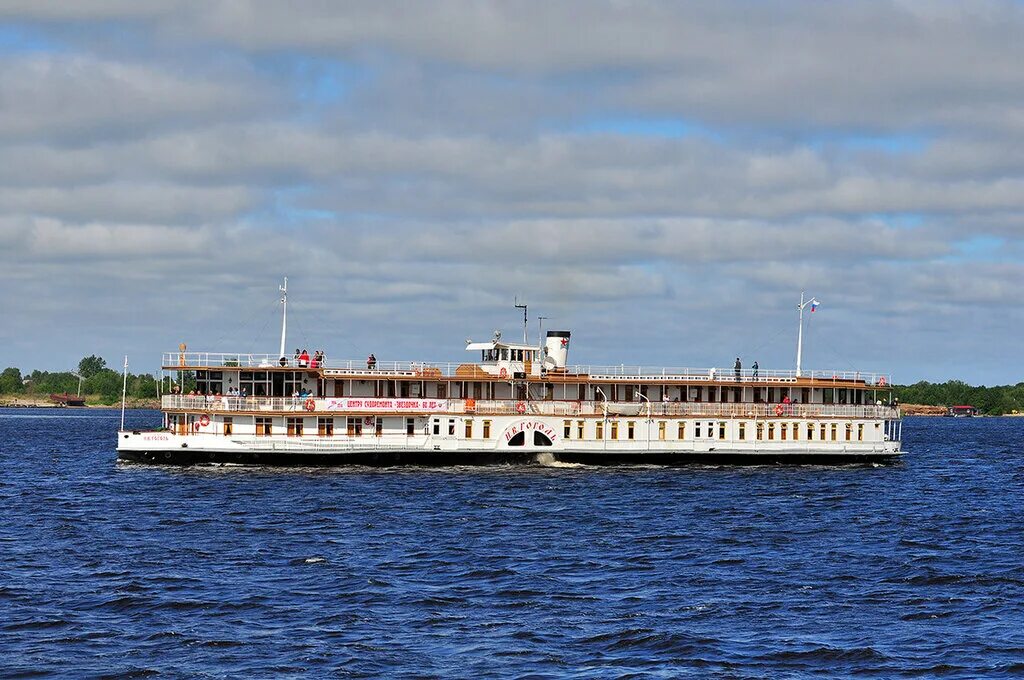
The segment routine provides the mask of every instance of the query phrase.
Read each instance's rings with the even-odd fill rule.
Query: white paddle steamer
[[[313,361],[284,355],[288,296],[284,286],[281,351],[276,355],[191,352],[184,346],[163,356],[163,373],[184,383],[192,378],[200,395],[170,394],[162,396],[163,427],[155,431],[119,430],[117,451],[121,460],[156,464],[363,465],[425,464],[440,465],[551,461],[593,464],[649,463],[656,464],[835,464],[885,462],[900,457],[901,413],[892,403],[889,375],[843,371],[802,371],[799,367],[803,307],[813,302],[802,300],[797,370],[705,369],[628,366],[575,366],[568,363],[570,331],[547,331],[543,344],[505,342],[497,331],[491,341],[466,343],[473,359],[454,363],[407,362]]]

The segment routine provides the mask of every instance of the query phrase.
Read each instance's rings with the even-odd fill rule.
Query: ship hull
[[[499,450],[477,451],[468,450],[440,451],[411,450],[324,452],[268,451],[218,451],[181,448],[177,450],[122,450],[117,453],[120,461],[131,463],[183,466],[210,465],[234,465],[288,467],[322,467],[355,466],[385,467],[398,466],[456,466],[521,465],[553,462],[586,465],[660,465],[664,466],[707,465],[751,466],[766,465],[821,465],[832,466],[894,463],[901,458],[902,452],[886,451],[859,452],[759,451],[712,451],[604,452],[567,450],[549,451],[528,450],[518,451]]]

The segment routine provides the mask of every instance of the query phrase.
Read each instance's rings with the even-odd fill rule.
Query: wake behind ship
[[[569,366],[570,331],[547,331],[543,344],[505,342],[497,331],[491,341],[466,343],[475,360],[449,363],[357,361],[285,356],[285,321],[278,355],[180,351],[164,353],[162,373],[178,379],[177,390],[194,378],[194,394],[174,393],[162,396],[163,427],[153,431],[118,431],[118,458],[125,461],[173,465],[236,464],[300,466],[421,464],[426,465],[522,463],[544,460],[591,464],[836,464],[886,462],[900,457],[901,413],[892,403],[889,376],[879,373],[747,369]],[[287,282],[281,299],[287,316]]]

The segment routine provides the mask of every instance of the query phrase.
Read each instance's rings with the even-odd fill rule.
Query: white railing
[[[165,369],[225,368],[238,367],[250,369],[285,367],[303,369],[322,370],[326,377],[348,375],[393,377],[454,378],[459,367],[474,364],[470,362],[378,361],[371,366],[364,360],[340,360],[328,359],[319,363],[311,361],[303,362],[268,354],[191,352],[169,352],[163,354],[162,363]],[[588,375],[590,382],[627,382],[631,380],[652,380],[697,382],[701,381],[736,382],[766,382],[793,383],[798,377],[795,370],[754,369],[746,368],[738,371],[730,368],[662,367],[620,364],[615,366],[599,365],[571,365],[563,373]],[[799,378],[820,381],[861,381],[868,385],[888,386],[892,382],[887,373],[831,370],[803,370]]]
[[[873,405],[730,403],[681,402],[650,402],[549,401],[483,400],[461,399],[438,400],[441,410],[414,405],[407,407],[400,406],[401,400],[382,400],[396,403],[393,407],[345,408],[345,398],[312,399],[311,405],[308,398],[212,397],[177,395],[164,395],[162,399],[162,409],[204,412],[290,412],[318,415],[356,413],[429,413],[495,415],[585,416],[606,415],[610,417],[709,417],[736,418],[808,418],[899,419],[900,413],[892,407]],[[378,401],[371,398],[363,401]]]

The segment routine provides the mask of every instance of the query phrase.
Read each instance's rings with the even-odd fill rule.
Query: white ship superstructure
[[[497,332],[490,341],[466,343],[471,360],[453,363],[315,360],[273,355],[179,351],[164,354],[163,371],[173,377],[194,379],[196,394],[163,395],[164,427],[156,431],[120,431],[118,441],[119,457],[130,461],[179,464],[226,463],[302,465],[363,464],[447,464],[527,461],[537,459],[590,463],[852,463],[890,460],[900,455],[901,415],[891,399],[889,375],[869,372],[571,365],[568,361],[571,333],[548,330],[542,344],[505,342]]]

